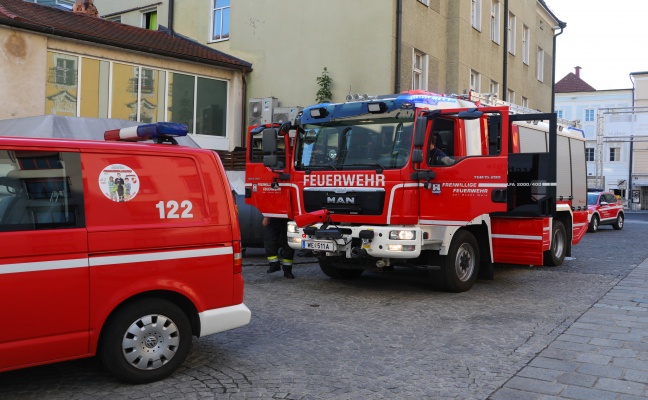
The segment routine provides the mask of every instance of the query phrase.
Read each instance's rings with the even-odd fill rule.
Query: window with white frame
[[[536,67],[537,71],[537,80],[541,82],[545,81],[544,80],[544,51],[541,47],[537,47],[537,63]]]
[[[471,21],[472,27],[480,31],[481,31],[481,4],[482,0],[471,0]]]
[[[515,103],[515,92],[512,90],[508,89],[507,92],[507,96],[506,101],[510,103]]]
[[[586,149],[586,161],[587,161],[594,162],[595,150],[596,149],[589,147],[587,148]]]
[[[424,53],[415,50],[413,54],[412,84],[412,89],[415,90],[419,89],[423,90],[427,90],[427,80],[428,60],[428,56]]]
[[[55,84],[60,85],[73,86],[77,84],[77,67],[76,69],[77,61],[76,57],[65,58],[62,54],[60,57],[56,59],[55,76]]]
[[[529,65],[530,53],[530,38],[531,32],[529,28],[525,25],[523,25],[522,42],[522,60],[524,64]]]
[[[516,16],[509,12],[508,19],[507,33],[508,37],[507,36],[508,44],[508,52],[513,55],[515,55],[516,43]]]
[[[142,28],[150,30],[157,30],[158,28],[157,16],[158,16],[156,9],[150,9],[142,12]]]
[[[481,78],[480,74],[476,71],[472,70],[470,70],[470,90],[474,91],[478,93],[480,92],[480,82]]]
[[[585,112],[585,121],[588,122],[593,122],[594,120],[594,109],[586,109]]]
[[[490,17],[491,39],[492,41],[498,44],[500,43],[500,12],[500,4],[499,0],[492,0],[491,7],[491,19]]]
[[[563,115],[564,115],[564,111],[562,110],[556,110],[557,118],[564,118]]]
[[[609,150],[609,161],[613,162],[616,161],[620,161],[620,148],[618,147],[610,147]]]
[[[494,96],[498,98],[499,98],[499,83],[495,81],[491,80],[489,86],[489,93]]]
[[[521,106],[528,108],[529,107],[528,102],[528,98],[527,98],[523,96],[522,95],[521,102]]]
[[[211,41],[218,41],[229,39],[230,33],[230,0],[212,0],[212,26]]]

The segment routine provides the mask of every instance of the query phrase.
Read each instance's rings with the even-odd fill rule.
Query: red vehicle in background
[[[620,199],[610,192],[599,192],[589,191],[587,199],[588,209],[588,219],[589,227],[588,231],[593,233],[598,231],[600,225],[611,225],[616,230],[622,230],[624,223],[624,207]]]

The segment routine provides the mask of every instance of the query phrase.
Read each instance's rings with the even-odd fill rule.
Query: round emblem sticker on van
[[[103,169],[99,177],[99,185],[101,190],[108,199],[117,202],[123,202],[131,200],[136,196],[139,190],[139,179],[135,171],[127,166],[120,164],[113,164]]]

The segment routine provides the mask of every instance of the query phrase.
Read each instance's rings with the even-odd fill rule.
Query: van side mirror
[[[414,139],[414,147],[421,147],[424,145],[425,135],[426,134],[428,118],[426,117],[419,117],[416,119],[416,123]]]

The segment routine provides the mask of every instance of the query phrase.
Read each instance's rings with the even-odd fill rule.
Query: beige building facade
[[[631,190],[633,206],[643,210],[648,210],[648,71],[642,72],[634,72],[630,74],[634,90],[634,97],[633,106],[635,110],[635,138],[632,144],[633,162],[631,166]]]
[[[339,102],[354,94],[378,95],[416,89],[440,93],[464,93],[469,90],[485,93],[496,93],[500,99],[543,111],[550,111],[552,102],[554,35],[561,33],[563,24],[541,0],[328,0],[325,4],[300,0],[236,0],[162,0],[158,3],[142,0],[93,0],[103,17],[143,27],[154,7],[158,23],[201,43],[252,63],[255,67],[248,80],[248,98],[275,98],[281,106],[305,106],[315,103],[318,86],[316,79],[326,67],[332,82],[332,101]],[[169,20],[169,5],[173,5],[172,18]]]
[[[135,41],[165,41],[165,34],[140,30],[84,15],[76,15],[71,12],[13,0],[7,0],[8,11],[0,17],[0,120],[49,114],[76,117],[99,118],[113,118],[147,123],[172,121],[186,124],[192,137],[201,147],[228,151],[245,144],[245,76],[251,69],[250,64],[234,58],[229,59],[220,54],[200,54],[204,49],[198,44],[185,40],[175,40],[146,49],[129,49],[118,39],[113,42],[113,34]],[[62,26],[51,26],[41,22],[57,18]],[[176,54],[164,47],[180,49]],[[123,34],[115,31],[119,29],[124,29]]]

